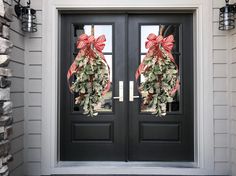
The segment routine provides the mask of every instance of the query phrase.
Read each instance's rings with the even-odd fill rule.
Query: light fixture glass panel
[[[225,6],[221,8],[220,7],[219,22],[219,30],[227,30],[234,29],[235,27],[235,13],[236,7],[234,5],[228,4],[228,3],[227,1],[226,6]]]
[[[23,11],[22,18],[22,30],[26,32],[36,32],[37,30],[36,25],[37,27],[36,20],[35,10],[29,8],[25,8]]]

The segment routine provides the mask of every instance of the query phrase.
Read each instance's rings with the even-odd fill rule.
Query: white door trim
[[[42,130],[41,175],[60,174],[147,174],[194,175],[214,174],[214,158],[213,135],[213,104],[212,61],[212,8],[212,1],[198,0],[171,0],[167,1],[155,0],[131,0],[127,2],[127,0],[106,0],[102,1],[94,0],[79,1],[71,0],[43,0],[43,40],[42,81]],[[140,165],[119,165],[108,162],[104,165],[87,165],[71,163],[67,162],[67,164],[58,162],[57,158],[58,154],[57,130],[57,105],[59,100],[57,95],[58,87],[58,65],[59,49],[58,45],[59,39],[59,17],[58,10],[82,10],[80,9],[101,10],[121,9],[166,10],[194,10],[195,19],[194,26],[195,41],[194,45],[195,75],[195,122],[196,126],[195,131],[195,156],[196,160],[195,167],[190,168],[186,167],[175,167],[170,165],[165,167],[161,165],[147,167]]]

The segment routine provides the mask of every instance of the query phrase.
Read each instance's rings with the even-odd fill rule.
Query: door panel
[[[180,124],[176,123],[160,123],[154,122],[156,123],[150,122],[140,122],[139,125],[139,137],[140,143],[147,142],[180,142]],[[169,132],[166,132],[167,131]]]
[[[124,73],[126,55],[125,54],[125,24],[124,15],[105,15],[101,14],[91,15],[75,15],[65,14],[62,15],[61,56],[61,64],[60,77],[61,81],[60,106],[61,111],[60,114],[60,129],[61,142],[60,151],[60,159],[64,161],[99,161],[120,160],[124,161],[126,152],[125,149],[127,128],[123,125],[127,122],[127,116],[125,106],[125,101],[121,103],[111,97],[119,95],[118,88],[119,81],[125,81],[125,71]],[[77,38],[84,32],[90,36],[90,30],[92,23],[95,27],[95,37],[104,33],[106,33],[107,40],[104,54],[112,71],[112,76],[111,80],[112,84],[111,89],[104,101],[104,104],[99,106],[99,115],[95,117],[88,117],[82,114],[81,108],[74,104],[74,95],[69,92],[65,76],[68,68],[73,61],[78,52],[76,45]],[[123,89],[127,89],[125,83]]]
[[[92,142],[96,143],[103,142],[107,142],[112,143],[113,141],[113,123],[111,122],[106,122],[108,123],[102,122],[97,123],[95,122],[91,122],[87,123],[73,123],[72,130],[72,141],[75,142]],[[99,130],[99,134],[98,132]]]
[[[194,138],[193,133],[193,56],[192,45],[193,41],[192,36],[192,14],[156,14],[154,15],[129,15],[129,34],[129,45],[128,57],[129,63],[129,80],[134,81],[135,72],[140,62],[140,57],[144,56],[146,51],[142,43],[145,42],[147,36],[150,32],[158,34],[160,25],[164,26],[164,38],[168,35],[173,34],[175,38],[175,45],[173,50],[173,54],[180,71],[180,77],[181,87],[175,98],[175,102],[168,105],[167,110],[169,111],[165,117],[156,117],[150,113],[151,109],[142,108],[142,98],[136,99],[129,103],[129,160],[134,161],[193,161],[194,158],[193,145]],[[137,89],[134,89],[134,95],[139,95]]]

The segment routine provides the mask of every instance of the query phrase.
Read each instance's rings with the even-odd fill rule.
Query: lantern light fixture
[[[219,30],[230,30],[235,28],[235,21],[236,7],[236,3],[234,4],[229,4],[229,0],[225,0],[226,4],[225,6],[220,8],[219,21]]]
[[[27,6],[23,6],[20,4],[20,0],[18,0],[16,5],[15,6],[15,12],[18,18],[20,18],[22,22],[22,29],[25,33],[26,32],[32,33],[37,31],[36,14],[36,10],[31,8],[30,6],[31,2],[30,0],[27,2]]]

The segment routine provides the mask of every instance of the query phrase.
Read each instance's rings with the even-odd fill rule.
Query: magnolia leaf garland
[[[162,116],[166,116],[167,103],[172,102],[176,92],[178,90],[179,86],[178,72],[178,68],[171,53],[172,47],[173,49],[173,45],[174,39],[172,34],[164,39],[161,35],[157,36],[152,33],[147,37],[148,41],[145,43],[145,47],[149,50],[148,51],[142,62],[136,72],[136,80],[138,80],[139,76],[142,75],[144,76],[144,81],[140,84],[139,90],[142,96],[143,100],[143,105],[148,107],[154,109],[153,115]]]
[[[96,106],[101,102],[103,96],[110,88],[110,83],[109,79],[110,73],[110,69],[108,65],[102,52],[105,46],[104,41],[105,43],[106,39],[104,35],[99,36],[97,39],[92,35],[89,36],[83,33],[79,38],[78,43],[77,41],[77,46],[80,50],[73,63],[68,71],[67,76],[68,82],[72,75],[75,75],[75,79],[71,86],[69,86],[71,91],[75,93],[76,97],[74,102],[82,107],[83,107],[84,114],[91,116],[95,116],[98,114],[96,110]]]

